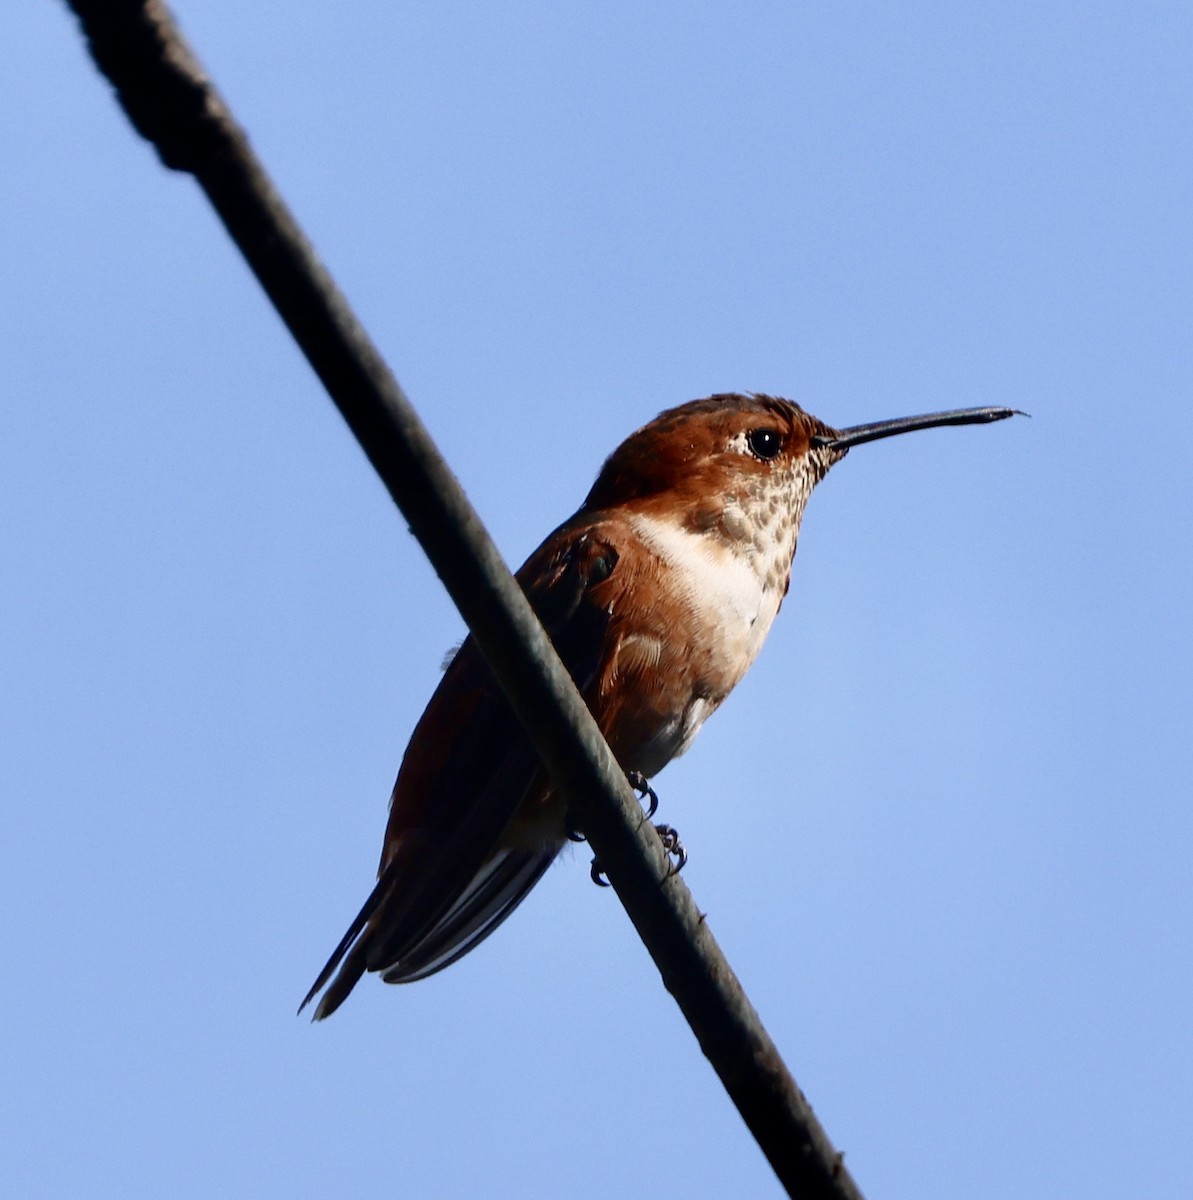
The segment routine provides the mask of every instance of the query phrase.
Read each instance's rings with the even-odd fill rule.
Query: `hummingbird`
[[[646,781],[687,750],[704,722],[723,702],[756,658],[787,593],[804,508],[816,484],[855,445],[932,426],[986,423],[1014,415],[1009,408],[966,409],[833,429],[788,400],[761,394],[719,394],[669,409],[628,437],[607,459],[581,507],[539,546],[515,575],[620,764],[633,781]],[[572,831],[565,799],[557,791],[471,636],[457,650],[411,737],[393,788],[376,885],[302,1003],[300,1011],[322,991],[313,1019],[322,1020],[338,1008],[366,972],[377,972],[387,984],[426,979],[470,952],[510,916],[556,858]]]

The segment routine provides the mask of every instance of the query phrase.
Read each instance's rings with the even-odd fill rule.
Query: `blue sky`
[[[606,453],[659,409],[721,389],[775,391],[837,425],[960,405],[1013,404],[1033,417],[984,429],[935,431],[857,449],[811,499],[788,601],[752,674],[657,786],[691,853],[686,879],[799,1081],[872,1197],[1185,1196],[1193,1172],[1191,582],[1193,18],[1184,4],[454,5],[177,2],[184,29],[514,564],[579,503]],[[6,965],[0,1024],[0,1188],[32,1197],[403,1194],[433,1196],[777,1195],[776,1187],[612,896],[590,886],[584,853],[563,859],[501,932],[448,973],[404,989],[367,981],[330,1023],[313,1028],[293,1010],[371,885],[393,773],[461,622],[359,451],[190,180],[164,171],[109,98],[63,5],[17,1],[3,20],[0,200],[0,513],[0,953]]]

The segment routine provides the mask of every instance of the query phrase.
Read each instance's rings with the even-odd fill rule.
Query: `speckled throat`
[[[697,529],[717,539],[754,569],[764,590],[777,590],[781,599],[787,590],[800,527],[807,502],[813,490],[840,455],[827,450],[813,449],[806,454],[791,460],[768,475],[742,478],[725,498],[714,519],[697,523]]]

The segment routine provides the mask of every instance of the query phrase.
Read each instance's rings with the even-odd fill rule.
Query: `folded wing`
[[[471,637],[457,653],[414,732],[395,785],[377,885],[313,985],[299,1011],[326,987],[314,1016],[320,1020],[335,1011],[366,971],[380,972],[387,983],[410,982],[434,974],[474,948],[512,913],[557,855],[563,829],[535,839],[509,835],[514,816],[549,808],[550,784],[533,747]],[[585,693],[600,676],[608,653],[609,605],[602,606],[591,594],[616,571],[618,556],[614,546],[591,529],[569,535],[566,525],[534,554],[517,576],[579,689]]]

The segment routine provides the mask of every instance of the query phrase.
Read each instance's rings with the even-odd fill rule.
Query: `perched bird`
[[[579,511],[549,536],[516,575],[623,769],[649,778],[687,749],[706,718],[721,704],[755,659],[785,596],[805,505],[814,487],[852,445],[933,425],[982,423],[1013,415],[1009,408],[971,409],[834,430],[786,399],[728,393],[668,410],[625,440],[609,457]],[[413,733],[394,786],[376,886],[303,1002],[303,1008],[325,987],[314,1018],[332,1014],[367,970],[391,983],[412,982],[440,971],[475,947],[512,913],[558,854],[569,833],[568,812],[471,637],[458,650]]]

